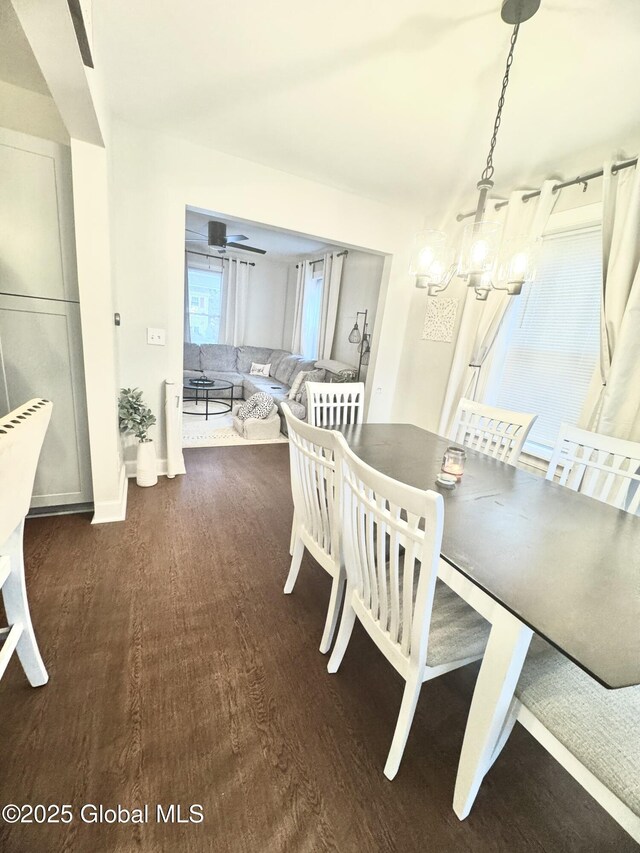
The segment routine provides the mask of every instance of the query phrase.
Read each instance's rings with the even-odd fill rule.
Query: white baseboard
[[[94,513],[91,524],[97,524],[124,521],[126,517],[128,482],[125,465],[123,465],[120,472],[119,491],[119,497],[112,501],[94,502]]]

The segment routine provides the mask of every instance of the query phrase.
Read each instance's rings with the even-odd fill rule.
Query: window
[[[188,288],[189,322],[191,342],[198,344],[219,342],[222,310],[222,271],[188,267]]]
[[[488,387],[490,402],[500,407],[539,414],[525,448],[531,454],[544,457],[554,445],[561,422],[577,425],[599,359],[601,286],[601,227],[596,226],[554,234],[544,237],[536,280],[525,286],[502,331]]]
[[[302,313],[301,342],[301,354],[308,359],[317,359],[319,355],[320,333],[323,297],[323,263],[311,263],[309,274],[305,284]]]

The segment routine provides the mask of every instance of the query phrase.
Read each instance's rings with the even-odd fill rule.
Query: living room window
[[[526,286],[509,315],[496,346],[496,353],[484,396],[487,402],[500,407],[539,414],[524,450],[532,455],[547,459],[555,442],[561,423],[578,424],[599,358],[602,273],[601,228],[599,224],[551,233],[544,237],[536,280]]]
[[[323,264],[321,260],[310,265],[309,276],[305,286],[304,294],[301,336],[301,351],[303,356],[308,359],[317,359],[319,355],[320,332],[322,311],[324,277],[323,272]]]
[[[222,271],[188,267],[188,296],[190,337],[191,343],[202,344],[219,343],[222,309]]]

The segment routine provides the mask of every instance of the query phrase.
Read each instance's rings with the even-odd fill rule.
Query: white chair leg
[[[354,610],[350,603],[345,600],[337,638],[327,667],[329,673],[336,673],[341,663],[343,658],[351,636],[355,622],[356,615]]]
[[[343,595],[345,583],[344,569],[338,576],[334,577],[332,584],[330,597],[324,630],[319,650],[324,654],[328,652],[333,638],[339,610]]]
[[[383,774],[390,780],[394,779],[398,771],[413,720],[422,684],[422,677],[420,673],[412,673],[406,683],[399,714],[392,742]]]
[[[483,779],[499,752],[511,724],[510,715],[515,688],[526,656],[532,635],[532,630],[523,624],[514,616],[501,608],[495,613],[491,631],[474,691],[466,727],[458,768],[454,793],[454,811],[461,820],[467,817],[472,807]]]
[[[295,511],[293,516],[291,532],[290,537],[290,544],[289,551],[290,555],[293,555],[294,547],[296,538],[297,530],[297,521]]]
[[[19,623],[24,627],[15,650],[28,680],[33,687],[43,686],[48,680],[48,675],[39,651],[30,616],[26,591],[23,556],[23,532],[24,522],[21,522],[6,542],[3,551],[11,559],[11,570],[2,588],[2,593],[7,619],[10,626]]]
[[[289,594],[292,592],[297,579],[301,564],[304,550],[304,545],[301,538],[297,537],[294,545],[292,549],[292,559],[288,576],[285,584],[284,591],[285,594]]]

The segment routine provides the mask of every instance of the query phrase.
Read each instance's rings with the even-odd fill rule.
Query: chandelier
[[[443,231],[426,230],[417,234],[409,272],[416,277],[416,287],[426,289],[431,297],[446,289],[455,275],[464,279],[469,287],[474,289],[477,299],[486,300],[491,290],[501,290],[513,295],[521,293],[523,284],[535,278],[535,264],[541,240],[517,237],[501,241],[502,228],[499,224],[485,219],[485,208],[489,192],[494,186],[493,178],[494,170],[493,158],[520,25],[537,13],[541,0],[503,0],[501,12],[502,21],[514,26],[486,164],[477,186],[479,197],[473,221],[464,227],[460,248],[457,252],[448,244],[446,235]]]

